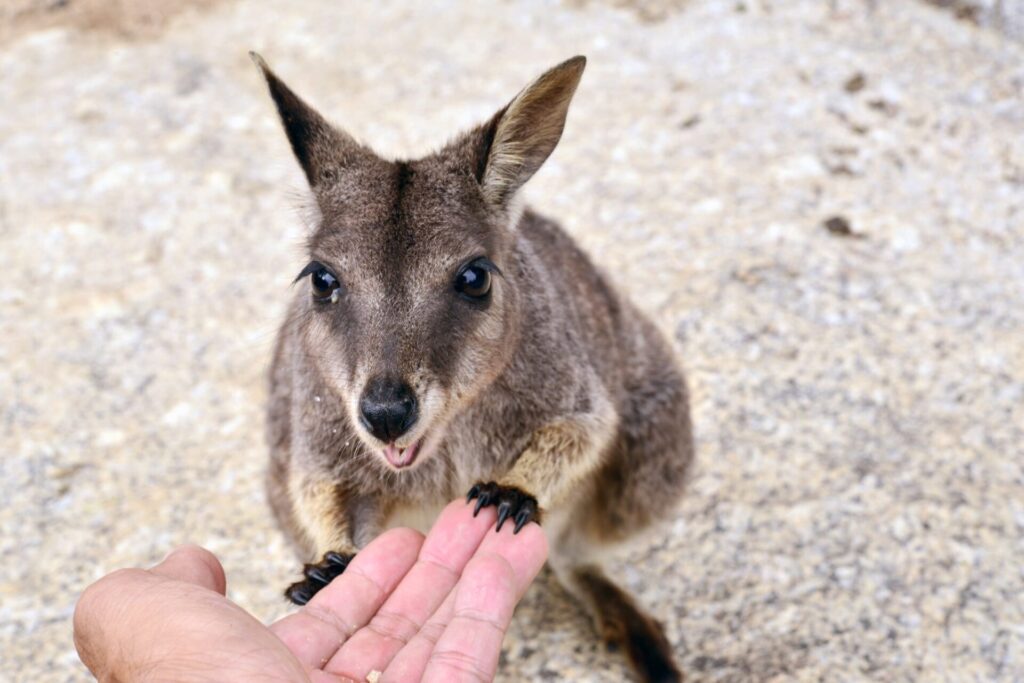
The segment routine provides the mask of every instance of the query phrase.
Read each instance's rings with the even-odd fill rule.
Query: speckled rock
[[[298,90],[387,155],[421,153],[490,113],[538,71],[574,53],[591,57],[561,145],[527,190],[533,204],[563,223],[672,338],[691,375],[700,466],[677,519],[614,564],[615,573],[661,618],[692,681],[1021,681],[1024,677],[1024,55],[1021,45],[924,4],[810,0],[674,3],[651,17],[601,3],[355,3],[273,0],[194,6],[144,34],[29,22],[0,44],[0,656],[0,677],[36,681],[85,680],[71,643],[70,615],[81,588],[115,567],[153,563],[177,542],[197,541],[224,559],[231,597],[266,620],[288,611],[279,594],[296,567],[263,502],[263,376],[291,277],[302,266],[301,178],[246,50],[258,48]],[[549,577],[542,577],[521,605],[503,652],[502,680],[622,680],[622,662],[598,646],[583,615]]]

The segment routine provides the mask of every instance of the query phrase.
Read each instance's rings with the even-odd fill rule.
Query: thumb
[[[224,596],[226,589],[226,580],[224,571],[219,561],[210,551],[193,544],[188,544],[179,547],[174,550],[162,561],[150,569],[151,573],[167,578],[194,584],[217,592]]]

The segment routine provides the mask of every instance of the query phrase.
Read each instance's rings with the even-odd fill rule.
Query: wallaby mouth
[[[410,466],[415,462],[420,441],[421,440],[417,440],[407,447],[403,448],[398,447],[395,443],[388,444],[384,449],[383,453],[388,462],[397,469],[401,469]]]

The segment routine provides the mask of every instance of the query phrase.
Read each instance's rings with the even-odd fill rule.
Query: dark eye
[[[322,267],[311,273],[310,279],[314,297],[321,299],[325,299],[330,298],[334,291],[340,287],[340,284],[333,274],[325,268]]]
[[[343,294],[344,290],[341,283],[331,270],[318,261],[311,261],[298,275],[293,282],[297,282],[306,276],[310,276],[311,288],[314,299],[321,301],[327,301],[336,302],[339,295]]]
[[[455,289],[464,296],[474,299],[483,299],[489,294],[491,287],[491,272],[487,265],[478,261],[470,263],[460,271],[455,280]]]

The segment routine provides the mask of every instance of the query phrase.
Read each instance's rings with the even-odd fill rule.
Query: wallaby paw
[[[318,592],[330,583],[333,579],[342,574],[353,558],[355,554],[343,554],[331,551],[326,553],[320,563],[310,564],[305,564],[303,568],[304,579],[289,586],[284,593],[285,597],[296,605],[305,605]]]
[[[496,506],[498,513],[496,531],[500,531],[505,521],[511,517],[515,522],[514,533],[518,533],[529,521],[540,522],[540,509],[536,499],[531,495],[517,488],[502,486],[494,482],[480,483],[473,486],[467,495],[467,502],[477,499],[477,503],[474,510],[475,517],[481,509],[488,506]]]

